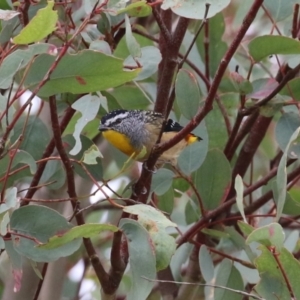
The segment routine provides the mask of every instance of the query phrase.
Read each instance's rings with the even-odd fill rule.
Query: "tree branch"
[[[56,100],[54,96],[51,96],[49,99],[50,111],[54,142],[55,140],[55,145],[63,163],[66,171],[67,182],[68,194],[71,199],[77,199],[74,177],[73,166],[65,150],[61,137],[61,133],[57,113]],[[109,281],[109,276],[104,269],[90,239],[88,238],[83,238],[83,242],[91,263],[100,282],[104,291],[109,294],[111,291]],[[77,213],[75,217],[78,225],[82,225],[85,224],[84,218],[82,213]],[[79,210],[80,204],[78,200],[74,201],[74,200],[71,203],[74,210]]]

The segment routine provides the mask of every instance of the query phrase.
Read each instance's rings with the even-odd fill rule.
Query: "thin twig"
[[[163,280],[151,279],[144,276],[140,276],[143,278],[151,282],[160,282],[177,284],[186,285],[187,285],[206,286],[216,288],[220,288],[229,291],[245,296],[260,300],[267,300],[265,299],[260,297],[253,294],[250,294],[242,291],[229,288],[224,286],[207,284],[197,283],[189,282],[185,282],[173,281]]]

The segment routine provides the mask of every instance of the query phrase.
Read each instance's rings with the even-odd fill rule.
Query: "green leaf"
[[[151,191],[157,194],[158,195],[163,195],[171,186],[172,185],[172,181],[175,175],[172,171],[167,169],[161,168],[153,175],[151,186]]]
[[[15,166],[20,163],[22,164],[26,164],[29,166],[31,174],[35,174],[37,168],[36,163],[34,159],[29,153],[22,150],[16,150],[17,152],[14,158],[12,166],[14,167]]]
[[[130,21],[127,15],[125,15],[125,20],[126,32],[125,36],[126,38],[126,43],[130,54],[134,59],[140,57],[141,57],[141,48],[137,41],[133,35],[132,33]]]
[[[15,187],[10,187],[12,188],[8,188],[5,192],[5,197],[3,203],[0,204],[0,214],[7,211],[8,210],[15,207],[17,203],[17,188]],[[3,236],[6,234],[2,234]]]
[[[214,108],[210,112],[205,118],[205,122],[209,138],[209,149],[217,148],[223,151],[223,150],[228,139],[228,134],[222,113],[218,107],[218,106],[214,105]]]
[[[294,10],[294,5],[299,2],[297,1],[299,0],[283,0],[285,1],[277,0],[264,0],[264,4],[263,4],[268,11],[271,15],[273,20],[277,22],[281,21],[292,15]]]
[[[91,50],[84,50],[75,54],[66,54],[60,61],[47,82],[40,90],[38,94],[41,97],[47,97],[55,94],[68,92],[77,94],[100,91],[110,88],[118,86],[135,78],[138,74],[140,70],[128,71],[123,71],[123,60]],[[56,57],[46,54],[41,54],[33,62],[24,82],[24,87],[33,91],[43,79],[47,72],[55,62]]]
[[[13,158],[13,160],[11,163],[11,157],[7,156],[1,160],[0,161],[0,174],[4,174],[7,172],[10,162],[11,164],[11,170],[15,168],[21,166],[17,164],[21,164],[23,165],[25,164],[29,166],[32,175],[36,172],[36,163],[32,156],[29,153],[22,150],[12,150],[12,152],[17,151]]]
[[[85,95],[72,104],[72,108],[75,110],[79,111],[81,114],[81,118],[78,119],[76,123],[75,128],[73,135],[74,138],[76,142],[74,147],[75,148],[71,149],[70,154],[74,156],[75,155],[79,153],[82,147],[80,137],[80,135],[83,129],[87,124],[89,122],[93,120],[96,116],[100,106],[100,100],[98,96],[86,95]]]
[[[93,139],[99,134],[99,128],[98,130],[99,125],[99,121],[100,122],[98,118],[96,118],[86,124],[81,133],[83,135],[92,140]],[[64,132],[63,131],[63,136],[71,134],[73,134],[77,120],[81,118],[81,113],[75,113]]]
[[[185,221],[188,225],[196,222],[200,219],[201,215],[200,211],[199,206],[198,200],[193,197],[193,199],[189,198],[187,203],[184,208],[185,210],[184,215],[185,213]]]
[[[197,128],[197,135],[201,137],[203,139],[198,142],[196,142],[189,146],[184,149],[180,154],[178,158],[178,166],[182,172],[188,175],[197,170],[202,164],[207,154],[208,148],[208,136],[205,124],[205,122],[201,122],[199,126]]]
[[[286,95],[290,96],[293,100],[300,101],[300,78],[298,77],[288,81],[288,82],[279,93],[282,95]]]
[[[286,199],[285,204],[283,209],[283,213],[286,214],[293,216],[299,215],[300,213],[300,198],[299,196],[300,192],[298,188],[297,187],[293,187],[286,195]],[[276,183],[274,180],[275,185],[275,189],[276,190],[272,189],[273,193],[276,192],[277,192]],[[275,200],[277,197],[274,196]]]
[[[54,161],[48,161],[45,168],[41,178],[40,180],[40,184],[48,184],[47,187],[48,188],[52,190],[56,190],[60,188],[64,185],[66,178],[66,174],[65,169],[61,161],[52,160]],[[51,184],[48,183],[52,182],[51,183]]]
[[[137,67],[137,63],[138,61],[141,66],[141,71],[135,79],[135,81],[140,81],[150,77],[151,76],[158,71],[158,66],[162,58],[161,54],[158,48],[153,46],[148,46],[141,48],[141,49],[141,55],[142,56],[133,58],[132,56],[127,57],[124,62],[124,65],[129,66],[135,68]]]
[[[7,20],[5,21],[9,20],[14,17],[20,14],[21,13],[13,10],[6,10],[0,9],[0,19],[3,20]],[[1,4],[0,6],[1,8]]]
[[[97,236],[103,231],[110,231],[114,232],[118,231],[118,227],[108,224],[83,224],[85,225],[76,226],[72,228],[68,231],[62,234],[53,236],[48,240],[48,242],[38,246],[38,248],[43,249],[54,249],[71,242],[72,241],[76,239],[83,238],[91,238],[95,236]]]
[[[56,23],[58,20],[58,16],[57,11],[53,11],[54,1],[48,1],[48,5],[44,8],[39,10],[36,15],[32,18],[27,26],[21,30],[20,34],[13,38],[13,42],[16,44],[27,44],[37,42],[41,40],[46,37],[56,29]]]
[[[209,283],[214,277],[214,266],[211,255],[210,254],[206,246],[204,245],[202,245],[199,252],[199,256],[198,256],[201,273],[206,283]]]
[[[200,141],[192,144],[187,147],[181,152],[179,157],[178,160],[178,165],[182,172],[188,175],[197,170],[202,164],[205,159],[207,152],[208,148],[208,144],[207,141]]]
[[[174,238],[164,231],[160,230],[157,231],[155,230],[149,232],[150,236],[155,248],[156,262],[156,270],[159,271],[165,269],[170,263],[171,259],[174,254],[176,250],[176,246],[177,246]]]
[[[0,249],[5,249],[5,242],[3,238],[4,237],[0,237]]]
[[[84,156],[83,161],[84,163],[89,165],[94,164],[98,164],[97,159],[98,158],[103,158],[103,156],[100,152],[98,147],[96,145],[92,145],[89,149],[84,152]]]
[[[231,168],[229,162],[221,150],[213,149],[208,152],[204,162],[201,166],[193,175],[193,180],[200,194],[205,208],[209,210],[214,209],[225,199],[229,191],[231,184]]]
[[[167,191],[163,194],[158,196],[158,208],[163,212],[171,214],[174,204],[174,191],[173,187],[170,187],[168,191]]]
[[[234,185],[236,192],[236,198],[237,206],[242,216],[245,223],[247,223],[247,222],[244,211],[243,198],[244,186],[243,181],[240,175],[238,174],[235,179],[235,185]]]
[[[252,232],[256,229],[255,228],[247,223],[241,222],[243,221],[238,221],[238,225],[240,229],[245,236],[247,236]]]
[[[111,32],[111,28],[110,17],[108,13],[102,12],[100,15],[101,17],[98,22],[97,25],[97,29],[104,35]],[[92,49],[91,46],[93,47],[95,46],[90,45],[90,49]],[[96,50],[95,48],[94,50]]]
[[[291,287],[294,297],[294,299],[298,299],[300,296],[300,288],[299,284],[298,275],[300,271],[300,262],[286,249],[284,247],[280,253],[273,253],[268,250],[267,247],[261,246],[259,248],[262,252],[260,256],[255,260],[255,264],[259,272],[261,279],[259,283],[255,287],[256,292],[261,296],[269,300],[291,300],[291,295],[287,286],[285,278],[283,276],[283,271]],[[277,262],[278,261],[280,265],[280,268]]]
[[[6,0],[0,0],[0,8],[4,10],[8,10],[12,8],[7,2]]]
[[[8,230],[7,231],[10,220],[9,212],[6,212],[3,217],[1,221],[0,229],[1,237],[6,235]],[[0,248],[2,249],[1,247],[3,246],[2,242],[4,242],[4,240],[2,239],[1,244],[2,244]]]
[[[12,104],[9,108],[7,105],[8,101],[7,96],[1,95],[0,96],[0,111],[2,115],[5,111],[6,117],[7,118],[3,118],[0,122],[1,130],[1,132],[5,132],[5,131],[7,127],[11,122],[14,116],[16,110]],[[1,70],[1,65],[0,68]],[[0,80],[1,82],[1,78]]]
[[[5,243],[5,249],[8,255],[10,262],[12,266],[14,279],[14,289],[15,291],[19,291],[21,287],[21,285],[20,281],[22,278],[23,272],[22,265],[24,258],[15,250],[13,246],[13,242],[10,240],[6,240]]]
[[[246,243],[249,244],[252,242],[257,242],[262,244],[267,247],[271,246],[275,246],[277,252],[280,252],[283,246],[285,235],[281,226],[277,223],[272,223],[270,224],[257,229],[251,232],[247,238]]]
[[[10,259],[10,261],[12,264],[13,269],[18,269],[22,270],[22,262],[24,258],[22,258],[18,252],[17,253],[13,246],[13,242],[10,240],[6,240],[5,243],[5,248],[7,252]]]
[[[228,259],[224,259],[221,263],[219,267],[217,275],[215,284],[219,286],[223,286],[229,288],[237,290],[243,290],[244,288],[243,280],[239,272],[235,267],[232,262]],[[220,288],[216,289],[215,288],[214,296],[214,300],[242,300],[243,296],[237,293],[235,293],[231,291]]]
[[[117,102],[116,104],[120,106],[121,108],[126,109],[147,109],[149,106],[150,102],[148,98],[144,95],[140,89],[135,86],[132,86],[124,85],[122,86],[117,88],[112,91],[110,96],[116,97],[115,98]],[[108,105],[110,102],[109,100]]]
[[[176,14],[182,17],[193,19],[203,19],[206,8],[206,4],[208,3],[210,4],[207,16],[207,18],[210,18],[228,6],[231,0],[216,0],[212,1],[202,0],[189,0],[179,1],[169,0],[165,0],[161,6],[162,9],[166,10],[170,8]]]
[[[287,161],[288,153],[290,146],[295,140],[298,136],[300,131],[300,127],[298,127],[292,135],[288,143],[280,160],[278,168],[276,180],[277,186],[278,197],[276,202],[277,204],[276,218],[277,222],[280,219],[284,205],[286,199],[287,181],[287,169],[286,165]]]
[[[226,232],[214,229],[205,228],[201,230],[201,232],[212,237],[220,239],[223,238],[229,238],[229,234],[226,233]]]
[[[1,25],[0,28],[1,29],[0,34],[0,44],[2,44],[2,45],[8,42],[12,37],[13,36],[16,29],[16,27],[20,26],[20,19],[16,17],[13,18],[7,21],[2,21],[0,25]]]
[[[97,164],[88,164],[84,163],[85,166],[90,173],[94,178],[95,180],[99,181],[103,180],[103,172],[102,165],[101,161],[99,157],[96,158]],[[86,150],[90,149],[95,145],[91,140],[86,137],[81,135],[80,137],[82,146],[82,148],[78,154],[74,156],[70,155],[68,156],[71,158],[81,161],[84,159],[84,155]],[[73,148],[75,144],[75,141],[72,135],[68,135],[64,137],[63,136],[63,141],[65,149],[69,154],[69,150]],[[84,169],[78,164],[74,162],[74,170],[77,174],[86,179],[90,180],[90,178],[86,173]]]
[[[21,117],[14,128],[14,133],[11,139],[12,144],[13,143],[18,140],[21,134],[23,135],[23,140],[19,148],[21,150],[28,152],[27,159],[30,157],[28,155],[32,156],[34,160],[39,160],[42,156],[43,152],[50,140],[50,135],[48,129],[45,124],[41,119],[35,116],[30,116],[26,125],[24,133],[23,132],[23,128],[25,124],[25,118]],[[28,165],[29,160],[26,162]]]
[[[275,137],[279,147],[284,152],[287,146],[292,135],[299,126],[300,128],[300,119],[299,114],[298,114],[294,112],[288,112],[282,114],[276,125],[275,132]],[[300,145],[297,139],[295,142],[291,144],[288,150],[288,156],[291,158],[300,157]]]
[[[273,78],[263,78],[255,80],[252,82],[253,90],[249,95],[248,93],[247,98],[251,98],[256,100],[260,100],[264,98],[270,94],[278,85],[278,82]]]
[[[193,72],[184,69],[180,69],[177,75],[175,85],[176,100],[180,110],[181,114],[189,120],[191,120],[196,114],[199,109],[200,105],[201,95],[200,90],[197,79]]]
[[[252,84],[251,84],[249,80],[242,77],[239,73],[235,72],[230,72],[230,79],[235,89],[239,94],[244,95],[251,93],[253,90]]]
[[[141,0],[143,1],[137,1],[130,4],[126,6],[127,7],[118,11],[118,14],[127,13],[128,13],[129,16],[134,17],[145,17],[151,14],[152,10],[152,8],[151,6],[147,4],[145,0]]]
[[[65,257],[75,252],[81,246],[81,240],[78,239],[71,242],[58,248],[50,250],[43,250],[38,248],[36,242],[31,239],[25,237],[23,235],[37,239],[41,243],[46,243],[49,238],[57,234],[62,234],[72,228],[72,225],[66,221],[64,217],[52,209],[42,206],[31,205],[29,206],[24,206],[14,211],[11,216],[10,228],[13,241],[14,249],[20,254],[28,258],[38,262],[49,262],[54,261],[61,257]],[[14,232],[22,234],[23,236],[16,235]]]
[[[276,113],[280,111],[285,103],[287,97],[282,96],[278,94],[271,100],[266,104],[260,107],[259,111],[260,115],[262,115],[266,117],[273,117]]]
[[[29,262],[31,266],[33,269],[33,270],[37,277],[41,280],[43,280],[43,276],[40,271],[39,268],[39,267],[38,263],[35,262],[31,260],[29,260]]]
[[[140,223],[149,230],[159,227],[164,229],[168,227],[177,227],[177,225],[169,220],[163,213],[153,207],[149,205],[143,204],[135,204],[137,205],[132,205],[124,207],[124,212],[126,212],[130,214],[137,215],[139,223]]]
[[[288,37],[282,36],[264,35],[266,36],[260,36],[252,40],[249,44],[249,52],[252,57],[254,61],[258,62],[267,57],[274,54],[300,54],[300,41]]]
[[[138,216],[138,221],[148,232],[150,236],[155,248],[156,260],[156,269],[159,270],[165,269],[168,266],[173,255],[175,253],[176,247],[175,239],[173,237],[166,233],[165,229],[168,227],[177,227],[177,225],[164,216],[163,213],[149,205],[141,204],[136,205],[128,206],[124,208],[124,212]]]
[[[114,0],[110,0],[109,2],[108,0],[107,8],[110,10],[112,10],[113,15],[114,13],[117,14],[117,10],[118,11],[124,8],[125,8],[126,4],[126,1]]]
[[[232,242],[237,248],[238,250],[243,249],[247,255],[250,261],[253,263],[256,256],[248,244],[246,244],[245,238],[235,229],[232,227],[225,227],[224,231],[228,234],[230,239]],[[249,224],[247,229],[249,232],[249,229],[250,225]],[[248,224],[244,223],[245,226],[244,227]]]
[[[40,54],[49,52],[53,46],[49,44],[41,43],[38,44],[30,45],[24,50],[19,49],[13,52],[9,55],[5,57],[0,66],[0,86],[4,89],[8,89],[11,84],[14,76],[17,71],[25,67],[34,56]]]
[[[133,220],[127,219],[121,219],[120,224],[120,228],[124,233],[127,239],[128,245],[129,256],[129,260],[131,275],[131,289],[127,295],[127,299],[136,300],[146,299],[150,293],[154,285],[154,283],[147,280],[142,277],[145,277],[151,279],[156,279],[155,257],[153,249],[153,245],[146,230],[137,222]]]

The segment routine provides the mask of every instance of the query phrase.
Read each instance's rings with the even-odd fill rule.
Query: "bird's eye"
[[[120,124],[122,121],[122,119],[118,119],[114,122],[117,124]]]

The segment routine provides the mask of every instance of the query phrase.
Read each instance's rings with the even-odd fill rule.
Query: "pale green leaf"
[[[26,27],[21,30],[20,34],[13,38],[13,42],[16,44],[27,44],[37,42],[48,36],[50,34],[56,29],[56,24],[58,17],[57,11],[53,11],[54,1],[49,1],[46,7],[38,11],[36,15],[31,20]]]
[[[198,256],[201,273],[206,283],[208,283],[213,279],[214,275],[214,266],[212,258],[206,245],[202,245],[199,252],[199,256]]]
[[[134,79],[138,74],[140,70],[138,69],[131,71],[124,71],[123,66],[123,61],[115,57],[91,50],[84,50],[75,54],[67,54],[62,58],[46,83],[40,90],[38,95],[42,97],[47,97],[54,94],[70,92],[69,93],[77,94],[100,91],[118,86]],[[41,54],[33,62],[24,82],[25,88],[32,90],[34,90],[42,80],[55,61],[56,57],[46,54]]]
[[[133,58],[136,58],[141,57],[141,50],[140,46],[135,38],[132,33],[130,21],[127,15],[125,15],[126,34],[125,36],[126,38],[126,42],[129,52]]]
[[[126,295],[128,299],[133,300],[139,300],[146,299],[150,293],[153,287],[154,283],[142,277],[152,279],[156,278],[155,257],[153,249],[153,245],[149,236],[146,230],[137,222],[133,220],[127,219],[121,219],[120,224],[120,228],[124,233],[127,239],[128,245],[129,258],[129,262],[131,274],[131,286],[130,290]]]
[[[153,175],[151,186],[151,191],[156,193],[158,195],[162,195],[171,187],[173,178],[174,178],[175,174],[171,171],[167,169],[161,168]]]
[[[217,275],[215,285],[220,286],[240,291],[242,291],[244,288],[243,280],[240,273],[239,272],[235,267],[233,263],[228,259],[223,259],[219,267]],[[230,289],[217,288],[219,289],[215,289],[214,296],[214,300],[242,300],[243,296],[242,295],[229,290]]]
[[[246,240],[246,244],[250,244],[252,242],[257,242],[262,244],[267,247],[274,246],[276,247],[276,251],[279,252],[281,251],[285,237],[285,235],[282,227],[277,223],[271,223],[271,224],[261,227],[252,231],[249,235]]]
[[[153,226],[156,227],[164,228],[171,227],[177,227],[177,225],[169,220],[162,212],[149,205],[143,204],[135,204],[137,205],[132,205],[124,207],[124,212],[126,212],[130,214],[133,214],[138,216],[138,220],[142,225],[146,227],[147,227],[150,231]]]
[[[100,100],[98,96],[93,96],[88,94],[82,97],[72,104],[72,108],[80,112],[81,113],[81,117],[77,120],[74,131],[73,136],[75,140],[76,141],[74,146],[69,153],[71,154],[69,155],[77,155],[80,151],[82,147],[80,137],[80,135],[83,129],[87,124],[89,122],[93,120],[96,116],[100,106]]]
[[[6,212],[3,217],[1,221],[0,230],[1,236],[5,236],[7,233],[8,226],[10,219],[9,212]]]
[[[46,243],[49,238],[59,233],[62,234],[73,227],[65,218],[56,211],[47,207],[39,205],[28,205],[15,210],[11,215],[10,228],[14,249],[21,255],[38,262],[47,262],[54,261],[61,257],[65,257],[75,252],[81,246],[81,240],[77,239],[70,242],[57,248],[49,250],[36,247],[39,243]],[[18,234],[14,235],[14,232],[21,233],[27,237],[20,237]],[[34,238],[30,240],[28,237]]]
[[[289,142],[288,143],[280,160],[280,162],[278,168],[276,180],[277,186],[278,196],[277,201],[277,205],[276,220],[279,220],[281,216],[285,201],[286,196],[287,182],[287,170],[286,165],[288,156],[288,152],[291,145],[299,135],[300,127],[298,127],[294,132],[290,138]]]
[[[79,225],[81,226],[75,226],[65,233],[58,235],[51,236],[47,243],[37,246],[41,249],[53,249],[61,246],[71,242],[72,241],[79,238],[90,238],[96,236],[98,236],[101,232],[106,231],[110,231],[115,232],[119,230],[116,226],[108,224],[94,224],[88,223],[90,224]]]
[[[151,14],[152,10],[152,7],[146,3],[146,0],[141,0],[143,1],[138,1],[131,3],[128,5],[123,9],[119,10],[117,14],[128,13],[129,16],[136,17],[145,17]]]
[[[15,187],[10,187],[12,188],[8,188],[5,192],[5,198],[0,205],[0,214],[7,211],[8,210],[15,207],[17,203],[17,188]]]
[[[97,160],[96,160],[99,156],[99,158],[103,158],[103,156],[99,150],[99,149],[96,145],[92,145],[88,150],[84,151],[84,156],[83,161],[84,163],[89,165],[94,164],[98,164]]]
[[[170,8],[176,14],[182,17],[193,19],[203,19],[206,8],[206,4],[210,4],[208,12],[207,18],[210,18],[222,10],[230,4],[230,0],[174,0],[165,0],[161,6],[161,8],[165,10]]]
[[[143,80],[149,77],[155,73],[162,58],[160,51],[157,47],[151,46],[147,46],[142,48],[141,49],[141,55],[142,56],[133,58],[131,55],[125,59],[124,64],[124,65],[132,67],[136,67],[137,66],[137,62],[139,63],[141,67],[141,71],[135,79],[135,81],[138,81]],[[133,102],[130,98],[130,103],[132,106]]]
[[[246,217],[245,217],[243,201],[243,196],[244,188],[243,181],[240,175],[238,174],[235,179],[235,187],[234,185],[236,192],[236,198],[237,206],[242,216],[245,223],[247,223]]]
[[[3,20],[8,20],[20,14],[21,13],[16,11],[10,10],[4,10],[0,9],[0,19]]]
[[[199,109],[201,97],[200,89],[198,83],[197,79],[193,72],[184,69],[180,69],[178,73],[176,79],[175,86],[176,100],[180,110],[181,114],[189,120],[191,120],[196,114]]]
[[[274,54],[300,54],[300,41],[288,37],[282,36],[264,35],[266,36],[260,36],[253,39],[249,44],[249,52],[253,59],[258,62],[267,57]]]

